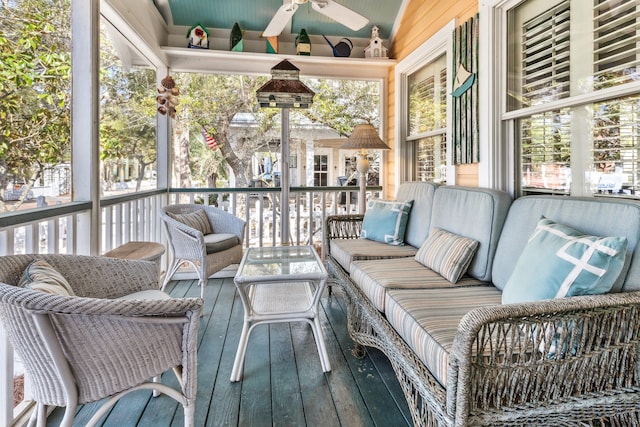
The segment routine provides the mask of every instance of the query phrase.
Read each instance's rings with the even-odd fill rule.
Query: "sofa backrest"
[[[469,275],[479,280],[487,281],[491,280],[492,265],[497,244],[512,198],[505,192],[490,189],[453,186],[439,186],[435,192],[431,217],[430,229],[437,227],[458,235],[474,239],[479,242],[478,250],[467,271]]]
[[[412,181],[402,183],[398,188],[396,196],[396,200],[403,201],[413,200],[414,202],[410,212],[405,235],[405,243],[413,246],[419,248],[426,239],[428,235],[431,217],[434,193],[438,185],[432,182],[424,182]]]
[[[640,290],[640,247],[638,243],[640,238],[640,205],[630,201],[594,198],[561,197],[555,196],[525,196],[514,201],[511,206],[499,240],[493,265],[493,284],[499,289],[503,290],[512,273],[518,259],[542,215],[555,222],[569,226],[586,234],[604,237],[609,236],[623,236],[627,238],[628,244],[625,267],[612,289],[613,293],[622,290]]]

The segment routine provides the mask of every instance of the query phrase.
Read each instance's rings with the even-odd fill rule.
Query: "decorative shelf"
[[[299,69],[302,76],[311,77],[324,77],[370,79],[378,79],[387,78],[391,68],[396,64],[396,60],[383,58],[378,59],[360,58],[348,58],[328,56],[303,56],[284,54],[273,54],[250,52],[240,52],[206,49],[196,49],[166,46],[161,48],[172,71],[183,72],[226,73],[233,73],[255,75],[268,75],[271,68],[282,60],[287,59]]]

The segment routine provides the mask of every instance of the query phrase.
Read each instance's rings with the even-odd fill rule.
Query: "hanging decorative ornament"
[[[180,94],[179,88],[177,88],[175,82],[171,76],[169,74],[161,80],[161,84],[157,89],[158,95],[155,97],[158,105],[157,111],[162,115],[168,114],[171,118],[175,118],[176,112],[176,107],[179,103],[178,95]]]

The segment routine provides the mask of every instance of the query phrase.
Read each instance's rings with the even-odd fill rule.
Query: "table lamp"
[[[359,150],[356,168],[359,174],[359,210],[361,214],[365,214],[366,184],[366,177],[370,167],[367,150],[375,150],[379,149],[386,150],[390,149],[380,138],[377,130],[370,124],[358,124],[355,128],[345,144],[340,147],[342,149],[355,149]]]

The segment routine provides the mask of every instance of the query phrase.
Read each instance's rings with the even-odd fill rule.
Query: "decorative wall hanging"
[[[190,48],[209,49],[209,34],[206,28],[202,25],[198,23],[189,29],[187,35],[188,40],[189,38],[188,47]]]
[[[478,85],[477,81],[478,63],[478,14],[454,30],[453,62],[453,80],[451,93],[453,102],[453,125],[452,134],[454,150],[454,164],[467,164],[479,162],[478,98]]]
[[[168,115],[172,118],[175,118],[176,112],[175,108],[179,103],[178,95],[180,94],[180,90],[176,87],[175,82],[171,76],[168,75],[161,80],[161,84],[157,89],[158,95],[155,97],[158,105],[157,111],[162,115]]]

